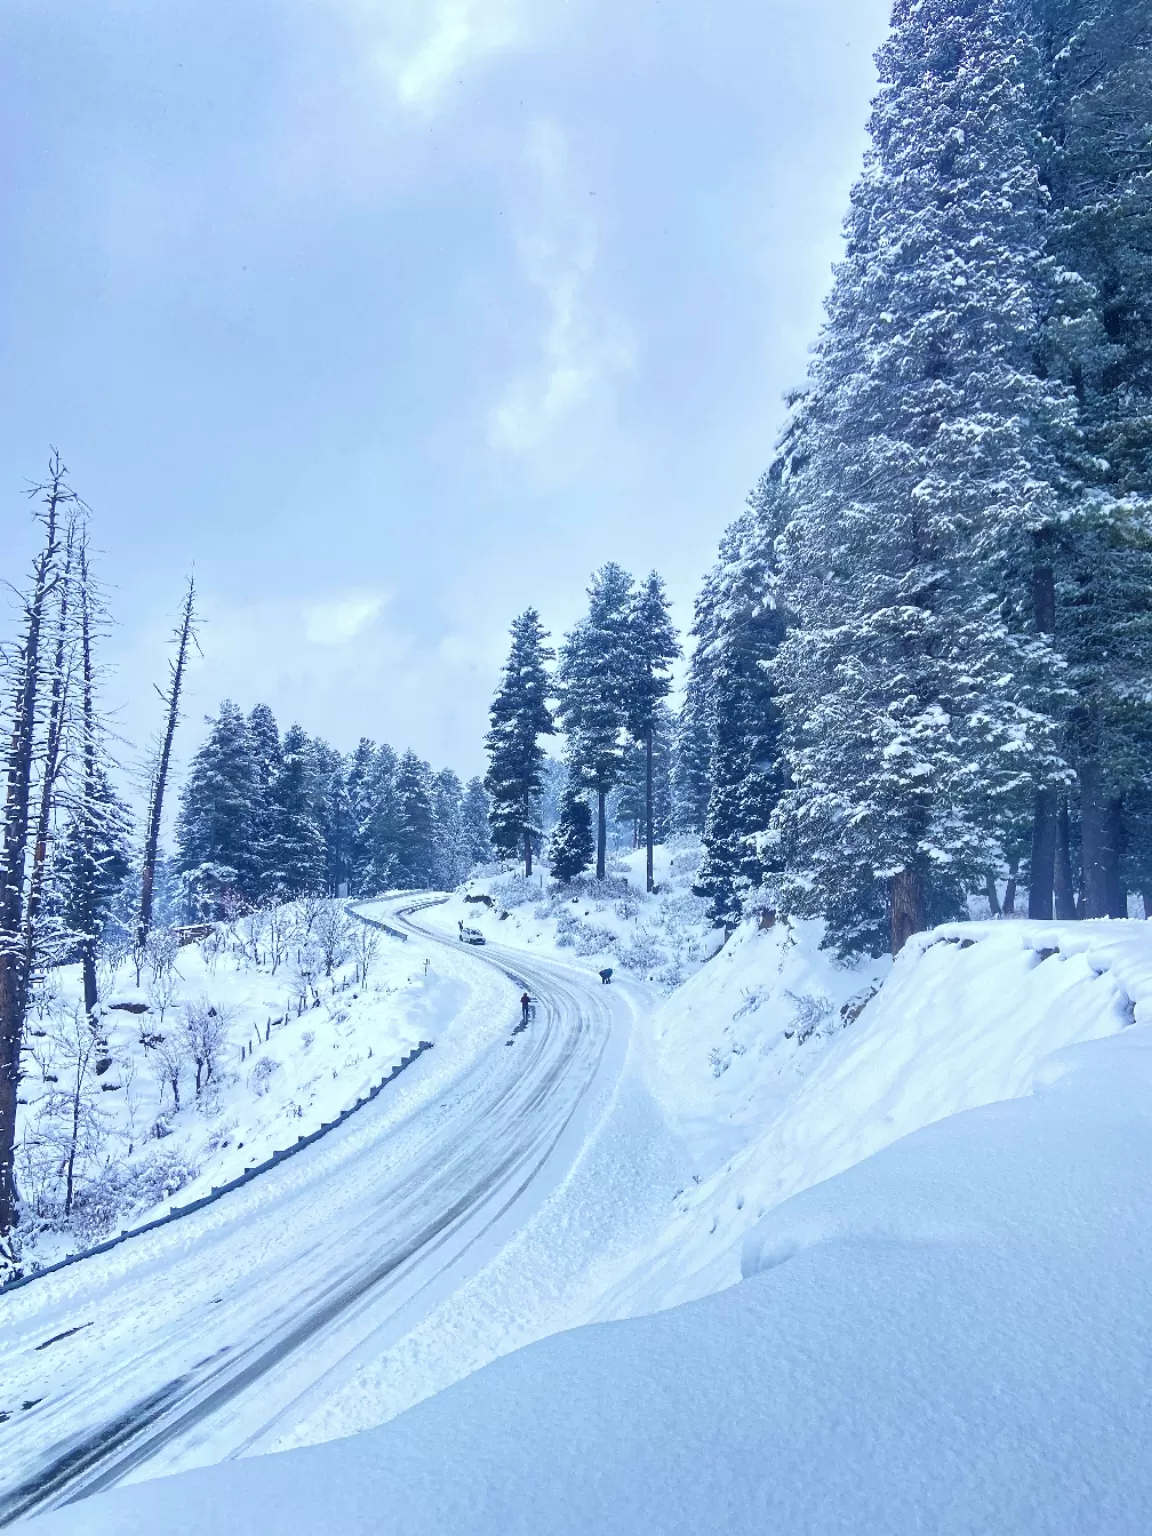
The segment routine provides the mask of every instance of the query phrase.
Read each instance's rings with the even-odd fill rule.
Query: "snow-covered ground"
[[[359,1350],[336,1384],[257,1449],[302,1447],[364,1428],[366,1436],[195,1476],[173,1493],[147,1487],[88,1504],[50,1529],[137,1531],[158,1522],[174,1531],[379,1530],[382,1509],[400,1530],[1138,1531],[1151,1527],[1147,1387],[1152,1255],[1146,1240],[1152,1155],[1152,929],[1143,923],[966,923],[918,937],[897,961],[842,965],[820,948],[817,924],[743,929],[669,996],[659,968],[620,969],[606,993],[588,976],[628,942],[581,956],[545,903],[498,903],[499,884],[484,883],[494,906],[458,899],[431,912],[462,968],[496,959],[528,984],[609,1001],[631,1033],[615,1033],[567,1136],[556,1182],[455,1286],[446,1287],[410,1326]],[[451,939],[459,920],[482,929],[488,942],[475,952]]]
[[[611,856],[604,883],[586,875],[565,886],[556,885],[543,867],[528,879],[517,872],[472,879],[430,918],[445,932],[457,933],[461,925],[482,935],[486,941],[532,949],[596,971],[607,968],[653,983],[667,993],[698,972],[717,950],[723,938],[706,919],[706,902],[691,892],[703,852],[698,838],[682,837],[655,849],[654,871],[655,893],[646,893],[645,850]]]
[[[768,1532],[905,1536],[910,1532],[1136,1536],[1152,1527],[1152,1437],[1148,1367],[1152,1350],[1152,1036],[1144,1028],[1052,1057],[1043,1089],[1027,1098],[969,1111],[922,1130],[777,1209],[749,1240],[745,1283],[657,1316],[571,1331],[497,1362],[381,1429],[336,1443],[135,1487],[49,1517],[36,1529],[94,1536],[218,1536],[467,1532],[482,1536],[582,1536],[586,1533],[755,1536]]]
[[[28,1207],[21,1225],[22,1258],[27,1272],[200,1197],[327,1123],[371,1089],[422,1039],[435,1042],[468,1001],[467,984],[412,946],[355,922],[339,904],[312,902],[221,925],[206,941],[179,947],[153,944],[139,978],[130,955],[102,979],[104,1047],[95,1050],[82,1018],[79,966],[55,971],[39,989],[30,1028],[30,1070],[22,1082],[17,1173]],[[65,1218],[61,1169],[71,1143],[76,1144],[74,1212]],[[195,1055],[205,1032],[210,1038],[197,1092]]]

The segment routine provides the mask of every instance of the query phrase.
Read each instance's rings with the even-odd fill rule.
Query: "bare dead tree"
[[[165,705],[165,723],[151,789],[141,880],[141,895],[137,933],[137,951],[142,953],[146,945],[152,921],[155,875],[164,798],[169,773],[173,741],[179,719],[180,701],[186,667],[191,645],[198,645],[195,626],[195,578],[190,576],[179,623],[174,634],[175,658],[169,662],[169,679],[167,688],[156,688]]]
[[[8,705],[9,729],[5,768],[6,788],[0,851],[0,1240],[12,1230],[16,1216],[15,1148],[18,1088],[30,979],[25,930],[29,896],[29,839],[31,831],[35,768],[44,748],[41,695],[51,663],[44,630],[51,622],[50,605],[61,584],[61,526],[77,499],[66,482],[66,471],[58,453],[52,452],[47,481],[29,492],[41,502],[36,515],[42,527],[42,545],[33,565],[29,586],[22,598],[22,615],[17,643],[7,660],[10,679]]]

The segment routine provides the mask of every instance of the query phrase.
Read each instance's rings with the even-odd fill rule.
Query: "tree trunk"
[[[646,857],[646,887],[648,894],[654,891],[654,832],[653,779],[654,727],[650,721],[646,731],[646,792],[645,815]]]
[[[1070,820],[1067,795],[1060,795],[1057,817],[1056,854],[1054,891],[1056,920],[1065,921],[1077,920],[1076,897],[1071,862],[1070,839]]]
[[[1105,808],[1105,821],[1108,847],[1107,880],[1108,915],[1115,919],[1126,919],[1128,914],[1127,889],[1123,874],[1125,858],[1126,830],[1123,796],[1109,798]]]
[[[95,939],[84,940],[81,956],[85,1014],[90,1018],[98,1000],[96,966],[95,955]]]
[[[175,662],[170,664],[170,685],[165,698],[167,713],[164,732],[150,801],[141,877],[141,900],[136,940],[138,952],[142,952],[148,938],[152,921],[155,874],[164,799],[174,736],[179,717],[179,705],[183,679],[189,648],[195,639],[194,616],[195,581],[190,579],[177,634],[177,653]]]
[[[1034,803],[1029,889],[1028,917],[1037,920],[1052,920],[1053,913],[1057,844],[1057,792],[1053,789],[1042,789],[1035,792]]]
[[[64,471],[58,455],[53,458],[45,491],[44,544],[34,566],[32,590],[25,607],[23,633],[18,653],[20,673],[12,701],[0,864],[0,1238],[10,1231],[16,1218],[15,1148],[18,1087],[29,980],[22,938],[27,888],[25,863],[30,829],[31,795],[38,698],[42,677],[41,634],[47,600],[57,578],[56,568],[59,551],[57,528],[60,507],[75,499],[63,481]]]
[[[1014,866],[1010,866],[1010,874],[1007,882],[1002,911],[1004,918],[1010,918],[1014,916],[1018,876],[1018,869]]]
[[[1081,809],[1084,885],[1084,916],[1089,919],[1121,915],[1118,911],[1118,893],[1121,889],[1119,839],[1122,826],[1122,812],[1119,800],[1105,798],[1100,767],[1097,759],[1087,758],[1080,765]]]
[[[605,879],[606,869],[606,791],[601,789],[597,791],[597,833],[596,856],[596,879],[601,880]]]
[[[1053,788],[1040,788],[1035,793],[1029,884],[1029,919],[1052,920],[1055,873],[1057,794]],[[1038,634],[1051,636],[1055,630],[1055,586],[1051,555],[1052,529],[1044,528],[1034,533],[1032,583],[1034,625]]]
[[[994,875],[990,871],[986,875],[986,892],[991,914],[994,918],[999,918],[1001,914],[1001,907]]]
[[[891,934],[892,956],[898,955],[910,938],[926,927],[926,904],[923,878],[920,872],[914,869],[906,869],[892,878],[890,886]]]
[[[524,828],[524,865],[526,878],[531,877],[533,869],[532,828],[526,821]]]

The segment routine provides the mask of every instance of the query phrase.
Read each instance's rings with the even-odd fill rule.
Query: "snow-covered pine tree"
[[[367,858],[365,889],[375,894],[382,893],[403,882],[399,877],[400,816],[396,782],[399,769],[397,756],[390,745],[382,742],[375,750],[372,758],[366,797],[367,814],[361,833]]]
[[[567,636],[560,652],[557,683],[560,700],[559,713],[567,741],[567,763],[573,784],[596,794],[596,878],[604,879],[606,859],[606,797],[620,779],[623,763],[623,741],[632,673],[630,644],[633,585],[630,575],[612,561],[595,573],[589,590],[589,612]]]
[[[462,812],[463,790],[458,776],[451,769],[444,769],[432,775],[432,796],[434,839],[432,885],[441,890],[454,890],[466,877],[473,862],[464,844]]]
[[[541,788],[545,754],[539,738],[554,734],[555,726],[547,702],[553,686],[546,665],[554,656],[536,610],[529,608],[511,626],[512,642],[499,687],[490,709],[490,728],[485,742],[490,764],[484,782],[491,800],[491,837],[497,852],[507,857],[523,857],[526,876],[532,873],[533,842],[538,832],[537,801]]]
[[[267,894],[278,899],[293,899],[325,890],[326,852],[320,818],[319,797],[315,757],[312,743],[301,726],[294,724],[284,733],[281,749],[281,763],[270,791],[270,836],[266,851],[265,886]]]
[[[793,780],[780,823],[795,867],[783,893],[794,909],[824,911],[831,941],[852,949],[888,941],[894,952],[931,919],[950,914],[988,861],[988,806],[1029,795],[1058,765],[1051,641],[1035,632],[1027,599],[1034,533],[1060,519],[1064,491],[1054,449],[1074,425],[1069,391],[1035,367],[1054,274],[1044,261],[1046,203],[1036,169],[1040,63],[1019,0],[897,0],[891,37],[878,54],[881,82],[870,125],[872,148],[852,199],[847,242],[784,474],[796,509],[784,539],[784,600],[796,624],[780,651],[775,673],[787,694],[788,758]]]
[[[350,893],[355,896],[363,896],[371,891],[371,851],[369,841],[369,831],[371,815],[371,797],[376,751],[374,743],[369,738],[361,738],[346,764],[346,796],[348,812],[348,876]]]
[[[343,755],[319,737],[312,741],[318,817],[325,853],[324,888],[334,897],[344,884],[350,887],[351,817]]]
[[[261,865],[272,856],[258,847],[260,794],[256,763],[245,717],[231,700],[223,700],[217,717],[209,719],[209,734],[195,754],[181,794],[176,826],[177,866],[189,886],[212,904],[230,895],[245,901],[255,900],[260,892]]]
[[[662,578],[653,570],[632,596],[628,618],[628,674],[625,710],[627,727],[634,740],[643,746],[645,757],[644,782],[644,835],[646,850],[646,887],[650,893],[654,888],[653,852],[656,836],[654,792],[654,768],[657,726],[662,719],[660,708],[672,690],[672,665],[681,653],[678,634],[670,616],[670,606]]]
[[[765,867],[763,845],[783,789],[780,710],[770,670],[787,628],[780,606],[774,544],[782,523],[781,463],[779,459],[748,498],[747,508],[722,541],[719,561],[707,578],[696,609],[697,648],[694,659],[698,687],[706,690],[703,706],[710,739],[709,769],[710,790],[704,829],[705,856],[695,885],[696,892],[709,899],[711,916],[718,924],[733,928],[741,919],[746,897],[764,881]]]
[[[550,870],[553,878],[564,883],[569,882],[589,867],[593,857],[592,819],[585,792],[570,784],[562,793],[560,801],[560,817],[549,843]]]
[[[467,862],[466,872],[493,859],[495,850],[492,845],[490,827],[490,801],[482,779],[477,776],[470,779],[465,789],[461,806],[461,846]]]
[[[697,648],[692,654],[684,700],[675,717],[671,765],[671,825],[674,832],[685,834],[703,834],[710,791],[710,766],[711,744],[705,711],[704,668]]]
[[[433,884],[435,860],[435,829],[430,767],[410,748],[401,756],[395,780],[397,820],[395,883],[404,888],[426,888]]]
[[[257,786],[258,800],[254,813],[254,835],[257,853],[256,883],[259,888],[264,889],[268,846],[271,836],[271,791],[282,764],[280,734],[272,709],[267,705],[259,702],[248,714],[248,728]]]
[[[1055,629],[1077,695],[1069,720],[1070,749],[1078,778],[1082,905],[1085,916],[1126,916],[1128,884],[1143,884],[1152,863],[1152,830],[1147,817],[1152,718],[1147,682],[1152,635],[1152,5],[1150,0],[1043,0],[1051,70],[1047,174],[1053,201],[1051,250],[1079,285],[1067,280],[1047,334],[1054,366],[1075,388],[1084,447],[1077,464],[1085,486],[1072,515],[1051,538]]]

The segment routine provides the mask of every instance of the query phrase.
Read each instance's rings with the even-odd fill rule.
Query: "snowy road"
[[[203,1211],[0,1297],[0,1525],[112,1485],[258,1451],[270,1445],[333,1392],[356,1363],[403,1337],[428,1310],[478,1269],[562,1179],[583,1140],[580,1111],[621,1063],[629,1009],[621,996],[568,967],[495,946],[471,951],[419,924],[411,899],[383,904],[381,915],[419,935],[421,948],[471,984],[471,1028],[459,1027],[375,1101],[321,1141]],[[538,1002],[533,1025],[509,1044],[515,998],[506,978],[530,990]]]

